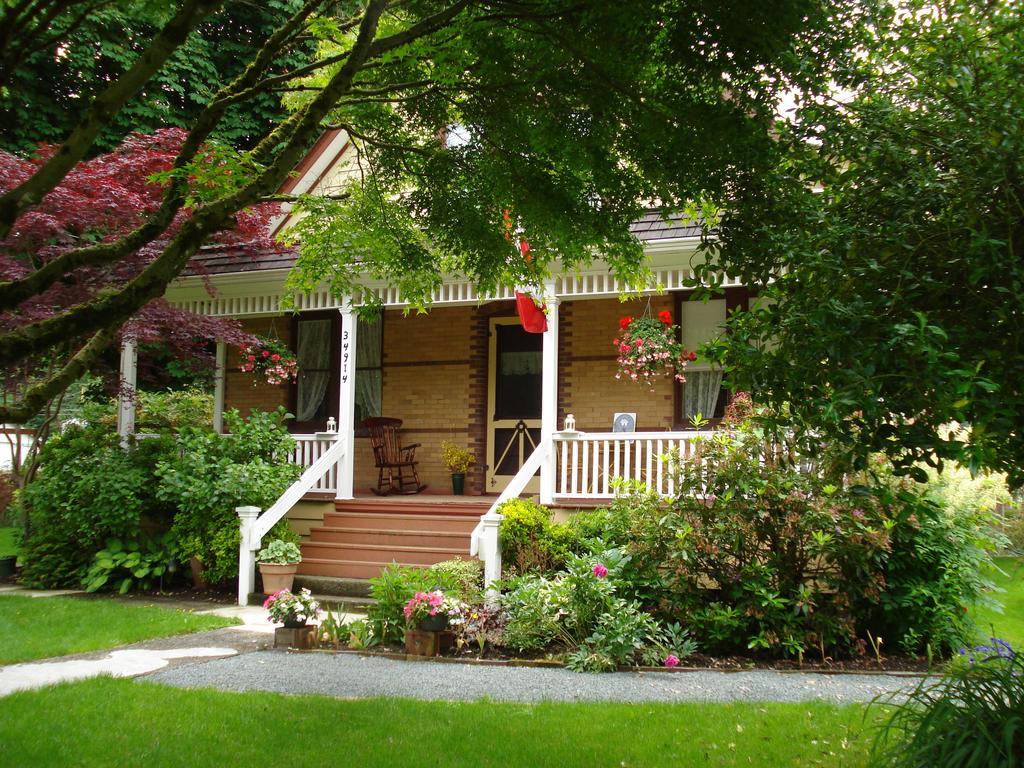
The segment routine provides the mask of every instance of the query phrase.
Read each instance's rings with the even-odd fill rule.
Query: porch
[[[284,407],[300,415],[292,461],[306,468],[300,480],[267,510],[241,509],[243,534],[241,596],[251,591],[251,555],[273,523],[303,504],[320,503],[322,511],[309,516],[304,549],[309,568],[328,569],[329,553],[341,570],[371,572],[358,563],[406,562],[416,566],[429,556],[473,554],[485,561],[488,581],[500,576],[496,507],[506,499],[527,493],[547,506],[571,509],[609,502],[615,495],[616,478],[636,481],[662,494],[674,493],[668,455],[690,456],[696,433],[683,427],[688,413],[709,413],[720,406],[721,377],[698,360],[696,379],[709,385],[682,390],[668,378],[652,389],[616,379],[613,341],[621,315],[668,311],[679,319],[685,344],[691,349],[719,332],[728,310],[747,305],[746,289],[733,283],[709,303],[687,301],[692,270],[676,267],[697,243],[675,243],[655,254],[652,270],[657,283],[643,296],[623,305],[617,298],[624,289],[599,264],[591,274],[560,276],[545,283],[539,297],[546,307],[547,331],[526,335],[519,326],[510,292],[479,298],[470,282],[453,278],[439,289],[429,314],[404,314],[407,307],[392,287],[368,285],[383,305],[382,318],[371,331],[357,315],[367,295],[335,298],[324,292],[297,298],[298,316],[281,316],[278,291],[285,275],[231,275],[216,299],[190,299],[184,290],[175,302],[204,313],[240,317],[253,332],[273,330],[299,354],[299,366],[321,370],[317,403],[299,392],[253,385],[228,363],[226,348],[219,344],[214,426],[220,428],[225,407]],[[416,454],[429,491],[413,497],[393,498],[373,512],[351,506],[375,502],[367,496],[376,475],[368,440],[358,434],[357,425],[364,415],[402,417],[405,442],[422,443]],[[464,444],[477,454],[477,463],[467,483],[468,498],[445,497],[450,482],[438,459],[442,439]],[[416,542],[398,534],[430,537],[435,532],[409,524],[450,515],[461,518],[460,536]],[[303,337],[330,338],[331,348],[314,367],[303,364]],[[368,541],[366,532],[356,532],[352,513],[393,516],[386,524],[370,526],[382,543]],[[614,414],[635,414],[635,432],[611,432]],[[132,350],[126,346],[124,379],[130,383]],[[578,429],[563,430],[571,414]],[[465,531],[469,510],[476,522]],[[376,545],[379,558],[366,556]],[[371,396],[367,381],[378,388]]]

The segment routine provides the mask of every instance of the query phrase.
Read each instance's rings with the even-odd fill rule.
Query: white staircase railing
[[[530,480],[546,463],[545,472],[554,474],[554,496],[556,501],[611,500],[616,494],[614,479],[619,478],[636,481],[664,496],[675,495],[675,471],[671,463],[676,454],[683,461],[695,455],[695,442],[713,435],[710,431],[620,433],[589,433],[573,431],[563,431],[540,443],[497,499],[480,519],[471,536],[470,555],[479,557],[484,563],[484,579],[487,586],[501,577],[501,558],[499,532],[502,516],[496,511],[504,502],[521,494]]]
[[[327,451],[331,449],[336,441],[336,435],[332,433],[317,433],[313,434],[293,434],[295,445],[290,458],[291,462],[303,467],[310,467]],[[332,494],[336,493],[338,485],[338,478],[337,463],[319,477],[310,491],[319,493]]]
[[[337,478],[348,442],[340,436],[320,440],[331,447],[320,452],[319,456],[285,492],[261,516],[257,507],[239,507],[236,511],[240,519],[241,538],[239,552],[239,571],[238,604],[244,606],[255,585],[255,554],[260,548],[262,539],[280,519],[327,475],[331,473]]]

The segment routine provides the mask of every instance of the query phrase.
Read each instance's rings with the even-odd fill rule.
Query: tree
[[[712,266],[762,286],[768,301],[755,311],[731,318],[728,337],[715,350],[734,386],[751,390],[764,402],[786,406],[808,435],[840,438],[860,466],[870,451],[885,451],[905,471],[921,478],[920,461],[934,466],[952,458],[975,470],[985,468],[1008,473],[1016,486],[1024,482],[1024,259],[1024,15],[1019,1],[944,0],[939,3],[907,0],[876,14],[853,66],[834,68],[835,88],[831,96],[801,98],[791,119],[778,125],[773,169],[736,195],[722,221]]]
[[[134,0],[130,2],[80,4],[82,14],[60,13],[54,20],[54,29],[43,26],[45,15],[33,26],[16,40],[6,40],[0,60],[0,73],[9,73],[9,81],[0,91],[0,148],[16,154],[30,154],[41,143],[59,143],[81,118],[91,99],[111,80],[122,76],[149,40],[173,13],[175,3]],[[112,151],[129,132],[148,134],[165,127],[187,128],[223,82],[241,71],[262,40],[299,8],[302,0],[271,0],[259,3],[231,1],[202,21],[139,93],[116,114],[102,130],[92,149],[97,152]],[[241,108],[231,108],[211,137],[240,148],[250,148],[267,130],[286,116],[276,93],[261,93]],[[310,63],[315,47],[312,42],[280,57],[268,70],[278,74]],[[62,3],[49,3],[54,10]]]
[[[486,286],[540,276],[556,257],[570,268],[599,252],[626,278],[637,275],[642,251],[627,231],[643,199],[657,199],[670,209],[712,197],[757,176],[778,92],[821,76],[799,54],[805,47],[829,52],[840,46],[853,8],[814,0],[780,0],[742,9],[683,0],[627,5],[588,0],[434,0],[347,2],[304,0],[291,16],[254,40],[253,53],[235,77],[226,77],[192,121],[164,182],[161,204],[131,232],[115,240],[73,247],[0,286],[0,312],[10,312],[82,267],[109,267],[159,240],[158,251],[140,272],[88,300],[0,333],[0,365],[9,366],[74,338],[75,351],[66,364],[25,392],[20,402],[0,407],[0,420],[22,421],[89,367],[122,323],[161,293],[201,245],[232,226],[240,211],[271,198],[325,126],[344,128],[361,153],[362,175],[341,200],[307,201],[309,242],[295,284],[301,288],[324,276],[340,291],[350,286],[356,268],[397,280],[413,300],[422,300],[443,269],[463,272]],[[59,147],[0,197],[0,235],[3,239],[83,161],[118,114],[154,79],[195,30],[220,4],[215,0],[184,0],[129,66],[101,89]],[[259,96],[287,91],[291,113],[243,152],[209,142],[231,109],[244,109]],[[3,7],[0,25],[9,41],[39,28],[41,1],[14,0]],[[530,233],[534,259],[528,268],[510,259],[503,212]],[[319,45],[315,62],[280,75],[274,67],[279,60],[312,39]],[[70,29],[87,3],[57,2]],[[441,140],[460,133],[465,141]]]

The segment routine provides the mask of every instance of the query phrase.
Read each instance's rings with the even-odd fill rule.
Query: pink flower
[[[608,568],[601,563],[598,563],[593,566],[593,574],[598,578],[605,578],[608,573]]]
[[[663,663],[665,667],[672,668],[678,666],[680,662],[679,658],[673,654],[669,654],[664,660]]]

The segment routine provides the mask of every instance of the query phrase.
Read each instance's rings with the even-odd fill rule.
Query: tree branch
[[[11,309],[32,296],[37,295],[61,278],[80,267],[102,265],[124,257],[153,241],[169,227],[185,200],[187,185],[183,179],[175,179],[165,192],[160,208],[147,222],[118,241],[68,251],[44,265],[23,279],[0,284],[0,311]],[[269,37],[248,67],[218,94],[245,88],[257,79],[279,54],[293,32],[301,26],[312,12],[322,4],[322,0],[310,0]],[[181,169],[194,159],[203,143],[217,126],[227,109],[226,103],[215,100],[201,113],[174,161],[172,168]]]
[[[220,4],[223,0],[185,0],[180,9],[136,60],[128,71],[96,97],[81,120],[55,154],[26,181],[0,197],[0,240],[6,238],[16,220],[26,208],[38,202],[58,185],[72,168],[84,157],[96,138],[129,99],[135,96],[185,40],[198,23]]]

